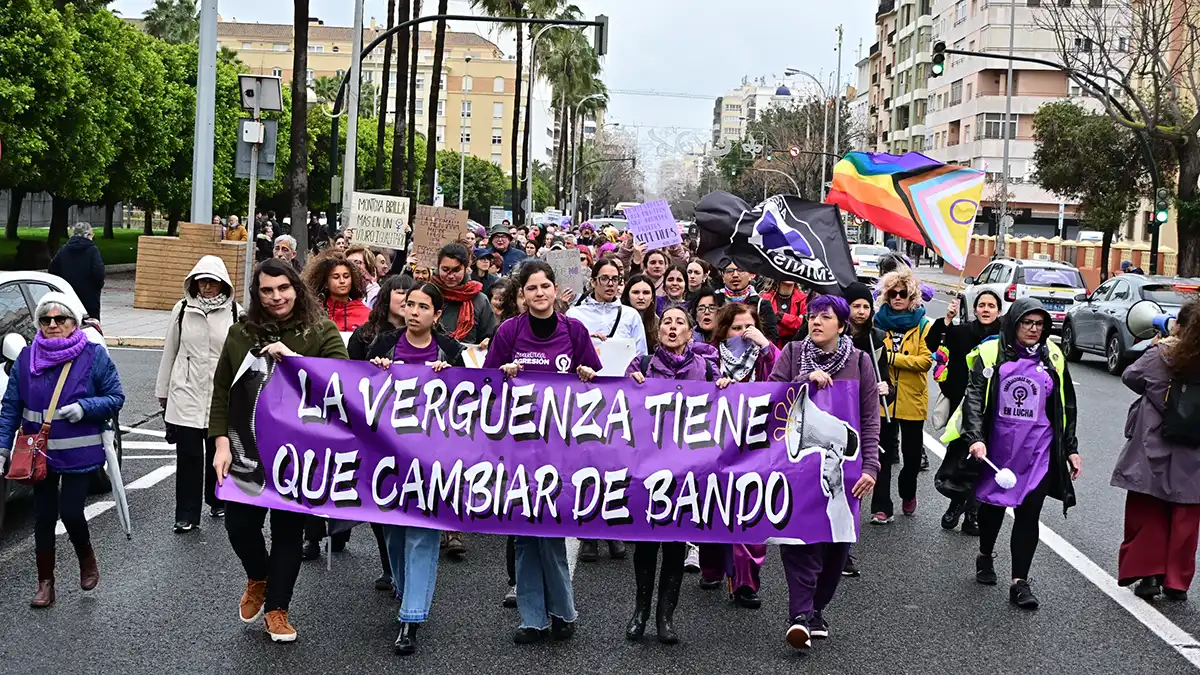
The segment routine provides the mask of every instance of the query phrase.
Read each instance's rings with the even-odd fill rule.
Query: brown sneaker
[[[266,591],[266,580],[248,580],[246,589],[240,601],[240,618],[245,623],[252,623],[262,617]]]
[[[285,610],[273,610],[266,613],[266,617],[265,621],[266,629],[272,640],[276,642],[292,642],[296,640],[297,634],[296,630],[290,623],[288,619],[288,612]]]

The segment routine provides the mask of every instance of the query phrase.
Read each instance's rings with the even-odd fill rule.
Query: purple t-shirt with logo
[[[407,332],[400,334],[393,355],[393,361],[407,364],[422,365],[437,361],[438,355],[438,346],[436,341],[431,339],[430,343],[426,347],[418,348],[411,345],[407,339]]]
[[[1053,440],[1053,427],[1047,412],[1050,397],[1055,395],[1053,381],[1044,364],[1036,357],[1024,356],[1014,361],[1007,361],[999,366],[998,399],[994,404],[994,418],[987,446],[989,458],[999,467],[1011,469],[1017,479],[1016,486],[1008,490],[999,487],[992,478],[990,469],[986,469],[976,488],[977,499],[983,503],[1005,507],[1016,507],[1038,486],[1049,470],[1050,451]]]
[[[525,370],[558,373],[573,373],[582,364],[598,371],[603,367],[587,329],[580,321],[558,313],[558,324],[553,334],[545,340],[537,338],[533,333],[528,314],[521,314],[502,323],[491,341],[483,367],[487,369],[496,369],[509,363],[517,363]]]

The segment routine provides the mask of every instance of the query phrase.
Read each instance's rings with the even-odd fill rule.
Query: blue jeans
[[[520,628],[547,629],[550,625],[550,615],[572,623],[577,617],[574,605],[572,585],[568,565],[564,538],[544,538],[517,536],[515,540],[515,571],[518,609],[521,621]]]
[[[440,531],[422,528],[384,525],[383,530],[392,571],[393,582],[402,599],[398,620],[407,623],[421,623],[427,620],[435,588],[439,558]]]

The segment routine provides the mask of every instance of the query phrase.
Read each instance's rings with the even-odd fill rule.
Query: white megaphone
[[[1165,336],[1169,335],[1177,319],[1175,315],[1167,313],[1156,303],[1150,300],[1143,300],[1134,304],[1127,313],[1126,322],[1127,328],[1134,337],[1141,339],[1153,338],[1156,333]]]

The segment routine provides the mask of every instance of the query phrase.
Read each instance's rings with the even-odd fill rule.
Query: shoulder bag
[[[46,450],[52,421],[57,410],[60,396],[73,362],[66,362],[56,384],[49,407],[39,430],[35,434],[18,433],[14,445],[6,478],[27,484],[35,484],[45,479],[47,472],[47,461]]]

